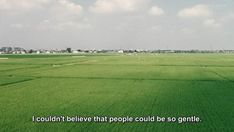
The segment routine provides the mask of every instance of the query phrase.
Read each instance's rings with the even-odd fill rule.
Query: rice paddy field
[[[98,55],[87,55],[0,55],[0,131],[102,131],[123,131],[130,132],[128,131],[189,132],[234,132],[234,54],[149,54],[127,55],[102,54]],[[141,116],[159,116],[164,117],[197,116],[202,120],[196,123],[158,122],[151,122],[111,123],[105,122],[101,123],[93,122],[54,122],[40,123],[31,121],[33,116],[53,116],[108,116],[121,117],[130,116],[134,117]]]

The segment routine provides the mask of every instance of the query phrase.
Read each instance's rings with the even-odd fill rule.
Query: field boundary
[[[218,82],[216,81],[224,82],[228,81],[230,82],[234,82],[234,80],[226,79],[223,78],[224,80],[207,79],[194,80],[184,79],[174,79],[158,78],[126,78],[110,77],[75,77],[59,76],[13,76],[16,77],[35,78],[31,80],[38,79],[85,79],[102,80],[125,80],[142,81],[148,81],[146,80],[153,81],[174,81],[191,82],[198,82],[196,81],[205,82]]]
[[[30,81],[31,81],[36,79],[26,79],[22,80],[11,82],[6,83],[2,84],[0,84],[0,86],[6,86],[16,84]]]

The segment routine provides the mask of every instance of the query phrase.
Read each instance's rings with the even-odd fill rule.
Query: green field
[[[109,55],[101,54],[99,55],[0,55],[0,131],[105,131],[137,131],[141,132],[145,131],[186,132],[234,132],[234,54],[150,54],[128,55]],[[161,116],[166,117],[171,116],[175,117],[184,116],[197,116],[201,118],[201,122],[197,123],[186,123],[180,124],[176,122],[150,123],[93,123],[70,123],[66,122],[60,123],[38,123],[32,122],[32,116],[51,116],[49,115],[86,116],[130,116],[134,117],[141,116]]]

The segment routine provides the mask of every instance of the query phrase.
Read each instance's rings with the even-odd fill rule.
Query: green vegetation
[[[10,55],[0,55],[0,131],[102,131],[161,131],[196,132],[200,131],[209,132],[234,132],[234,54],[142,54],[138,55],[82,55],[78,56],[70,55]],[[198,123],[187,123],[183,124],[173,123],[111,123],[32,123],[32,116],[51,116],[49,115],[86,116],[145,116],[149,115],[153,116],[199,116],[202,121]]]

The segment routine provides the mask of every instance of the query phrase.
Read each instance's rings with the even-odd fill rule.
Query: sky
[[[127,49],[158,50],[156,49],[187,50],[195,49],[204,50],[234,50],[234,0],[142,0],[0,0],[0,47],[6,46],[21,47],[28,49],[64,49],[70,47],[73,49]]]

